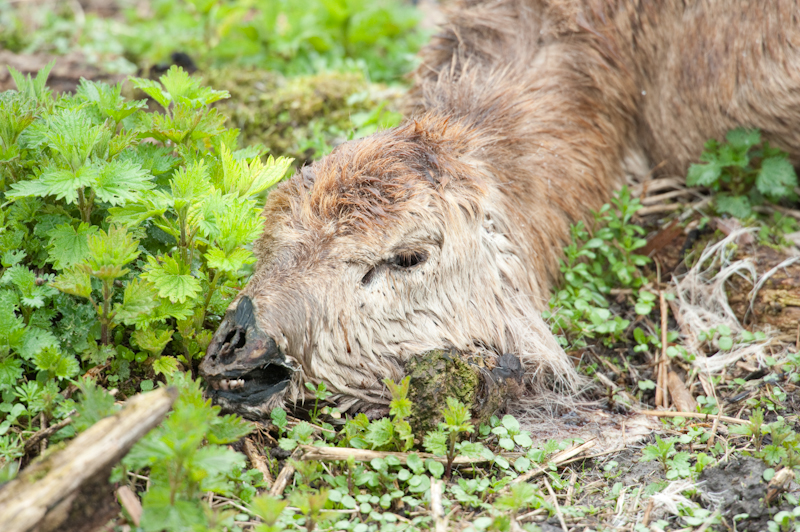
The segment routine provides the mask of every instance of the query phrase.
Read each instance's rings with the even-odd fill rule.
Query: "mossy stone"
[[[409,421],[415,433],[420,436],[431,430],[435,430],[443,419],[442,414],[448,397],[456,398],[470,408],[474,424],[487,422],[491,416],[505,409],[508,401],[522,393],[522,367],[517,357],[507,354],[487,363],[485,358],[477,354],[463,353],[453,349],[431,351],[411,359],[405,366],[406,374],[410,376],[409,397],[412,403],[412,413]]]
[[[475,405],[481,381],[479,368],[464,358],[457,350],[435,350],[413,358],[406,365],[406,372],[410,377],[409,397],[413,405],[410,422],[416,433],[421,435],[430,430],[434,430],[442,419],[441,413],[445,406],[447,397],[454,397],[469,406]]]

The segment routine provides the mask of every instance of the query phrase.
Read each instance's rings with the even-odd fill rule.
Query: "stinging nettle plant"
[[[18,89],[0,93],[0,368],[0,412],[15,412],[12,423],[29,425],[30,416],[14,387],[26,382],[61,390],[71,379],[97,365],[109,364],[105,377],[131,394],[160,374],[171,374],[202,356],[219,316],[249,275],[254,258],[250,246],[261,232],[260,212],[268,190],[285,176],[292,160],[265,156],[264,146],[238,147],[238,130],[224,128],[225,118],[211,105],[229,94],[206,87],[176,66],[157,81],[133,78],[133,83],[161,105],[161,111],[147,112],[145,100],[126,100],[122,86],[82,80],[75,94],[54,95],[45,85],[52,63],[33,78],[10,69]],[[57,417],[63,414],[49,409],[45,414]]]
[[[687,176],[687,185],[707,187],[717,194],[714,199],[716,210],[720,213],[726,213],[739,218],[745,218],[751,215],[753,207],[760,205],[767,201],[776,203],[783,199],[797,199],[794,189],[798,185],[797,176],[786,152],[773,147],[766,141],[762,141],[760,131],[753,129],[736,128],[728,133],[724,142],[719,142],[713,139],[708,141],[700,158],[703,164],[691,164]]]

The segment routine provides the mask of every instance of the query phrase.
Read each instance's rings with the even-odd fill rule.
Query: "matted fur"
[[[558,272],[558,260],[569,235],[569,225],[601,206],[624,176],[626,160],[646,160],[667,172],[681,173],[698,156],[704,141],[739,125],[761,128],[766,139],[790,152],[797,162],[800,150],[800,11],[795,1],[575,1],[491,0],[463,2],[452,9],[447,26],[423,51],[409,100],[409,119],[400,126],[342,146],[271,192],[265,211],[265,234],[256,247],[259,260],[255,275],[243,292],[255,301],[258,326],[276,341],[296,371],[285,394],[264,407],[265,413],[274,403],[304,397],[303,381],[325,382],[343,408],[388,403],[382,378],[401,379],[407,359],[436,348],[449,347],[484,355],[490,367],[495,356],[509,351],[522,358],[532,389],[551,389],[556,381],[571,389],[580,380],[539,315]],[[402,252],[424,253],[428,260],[413,268],[397,268],[388,263]]]

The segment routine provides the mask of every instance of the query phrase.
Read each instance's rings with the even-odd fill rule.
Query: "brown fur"
[[[303,396],[302,380],[326,381],[344,406],[386,404],[382,378],[400,379],[406,359],[443,345],[480,352],[490,360],[506,351],[521,356],[533,386],[559,379],[574,385],[576,375],[539,316],[558,271],[558,261],[569,234],[569,225],[603,204],[628,172],[644,172],[662,162],[660,171],[682,175],[708,138],[721,138],[727,130],[741,125],[760,128],[766,139],[800,158],[800,13],[797,2],[600,0],[468,0],[453,8],[446,28],[424,49],[409,100],[410,119],[400,126],[338,147],[330,156],[304,169],[271,193],[265,211],[266,234],[257,246],[258,270],[244,292],[256,302],[258,326],[277,341],[296,371],[285,399],[296,400]],[[406,272],[384,262],[403,252],[425,251],[429,261]]]

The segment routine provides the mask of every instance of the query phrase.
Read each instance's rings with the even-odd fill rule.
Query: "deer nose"
[[[244,296],[239,301],[235,309],[229,309],[220,325],[207,349],[207,355],[201,366],[201,372],[227,366],[238,361],[242,362],[253,357],[260,358],[267,353],[276,353],[278,349],[274,341],[261,331],[256,324],[254,304],[250,297]]]
[[[292,370],[275,341],[262,331],[256,323],[256,309],[251,297],[243,296],[238,301],[235,308],[230,307],[208,347],[206,356],[199,368],[200,374],[209,384],[209,393],[215,401],[225,403],[225,407],[235,411],[237,403],[257,404],[265,401],[271,396],[284,390],[291,379]]]

